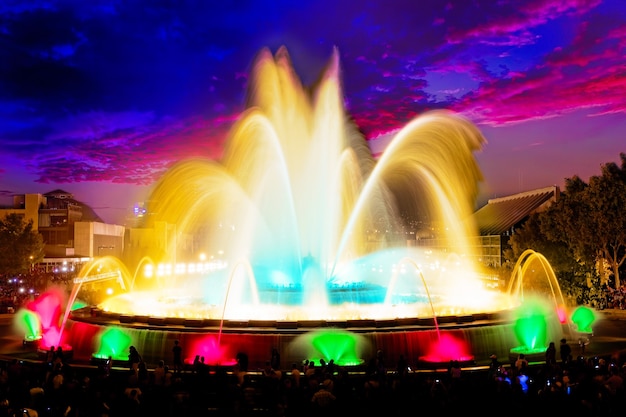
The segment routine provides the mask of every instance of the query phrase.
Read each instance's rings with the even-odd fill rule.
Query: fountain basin
[[[300,340],[308,335],[335,332],[355,336],[355,354],[365,363],[376,355],[377,350],[383,351],[390,370],[402,355],[414,369],[445,365],[447,361],[429,351],[440,340],[450,338],[461,341],[472,351],[468,357],[467,352],[451,358],[464,362],[487,362],[489,355],[494,353],[505,357],[514,343],[510,310],[505,310],[472,315],[371,320],[308,320],[294,321],[272,320],[239,320],[183,319],[175,317],[153,317],[106,312],[87,307],[72,311],[69,317],[66,335],[68,343],[73,346],[75,359],[89,361],[98,349],[97,342],[99,335],[109,329],[116,329],[128,336],[129,343],[137,347],[146,362],[155,363],[162,359],[168,363],[174,340],[179,340],[184,350],[185,363],[191,363],[196,355],[207,356],[207,364],[214,365],[234,364],[234,359],[239,352],[245,352],[249,359],[250,368],[262,369],[269,357],[272,349],[276,348],[281,352],[282,366],[287,370],[293,362],[298,363],[305,359],[318,359]],[[125,357],[126,352],[122,352],[120,357]],[[219,351],[219,355],[215,355],[212,351]],[[429,361],[433,356],[439,359]]]

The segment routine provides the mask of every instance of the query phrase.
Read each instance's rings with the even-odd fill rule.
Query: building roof
[[[59,198],[62,199],[67,198],[71,199],[73,198],[73,194],[69,192],[60,189],[56,189],[56,190],[51,191],[44,194],[44,196],[49,197]]]
[[[481,236],[494,235],[500,235],[512,231],[516,225],[528,218],[531,214],[542,211],[559,198],[559,189],[556,185],[504,197],[489,200],[487,204],[478,210],[473,214],[474,220]]]
[[[85,203],[75,199],[73,194],[69,192],[59,189],[57,189],[44,194],[45,197],[49,199],[58,199],[64,202],[79,206],[81,207],[82,216],[81,217],[81,221],[94,222],[104,222],[100,217],[95,211],[95,210]]]

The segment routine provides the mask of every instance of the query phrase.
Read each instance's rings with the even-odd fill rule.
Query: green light
[[[593,333],[591,326],[595,321],[595,315],[592,309],[584,306],[579,306],[573,313],[571,318],[573,323],[575,323],[579,332],[586,333]]]
[[[17,313],[15,318],[15,322],[18,327],[24,332],[25,339],[30,340],[36,340],[41,338],[41,323],[37,314],[31,310],[25,309],[20,309]]]
[[[547,313],[541,303],[537,302],[527,302],[518,309],[518,317],[515,322],[514,331],[518,341],[521,345],[520,348],[525,348],[531,351],[536,349],[543,350],[547,345],[547,324],[546,317]]]
[[[333,359],[335,363],[341,366],[352,366],[361,364],[363,360],[357,356],[356,349],[357,341],[356,336],[347,332],[329,331],[316,334],[312,337],[311,343],[319,357],[313,357],[310,359],[317,360],[324,358],[327,362]]]
[[[93,357],[103,359],[111,357],[115,360],[127,360],[129,347],[131,346],[131,338],[120,328],[111,327],[104,331],[99,337],[99,347]]]

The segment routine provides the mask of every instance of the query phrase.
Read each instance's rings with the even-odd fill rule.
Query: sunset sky
[[[487,199],[556,184],[563,187],[564,179],[578,174],[584,181],[600,173],[602,163],[618,162],[620,152],[626,152],[626,8],[623,0],[443,1],[388,0],[384,1],[320,0],[312,1],[160,1],[138,0],[49,1],[7,0],[0,2],[0,203],[5,204],[13,194],[43,193],[59,188],[73,193],[76,199],[89,204],[106,222],[123,224],[134,203],[145,200],[155,180],[175,161],[195,156],[219,159],[226,134],[242,112],[251,63],[262,48],[287,47],[296,71],[306,86],[314,82],[337,47],[346,108],[366,136],[374,153],[380,152],[391,136],[409,121],[430,109],[447,109],[463,114],[478,126],[488,142],[476,156],[484,177],[479,206]]]

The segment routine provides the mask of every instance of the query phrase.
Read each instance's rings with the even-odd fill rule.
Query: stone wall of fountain
[[[243,352],[250,357],[250,369],[262,369],[273,348],[278,349],[281,354],[283,365],[287,370],[293,362],[299,363],[305,359],[334,359],[336,363],[346,366],[363,366],[381,350],[389,364],[392,368],[401,355],[416,369],[446,364],[451,359],[457,359],[464,363],[484,363],[494,353],[503,358],[507,357],[512,346],[516,346],[513,324],[506,319],[507,313],[459,317],[442,317],[440,326],[435,326],[433,320],[424,319],[371,322],[362,321],[343,323],[338,327],[331,327],[329,323],[310,323],[308,328],[258,322],[234,323],[220,332],[218,327],[191,327],[202,325],[190,322],[186,328],[165,320],[159,323],[154,320],[142,323],[135,321],[122,324],[93,317],[88,309],[73,312],[74,320],[70,320],[68,343],[73,346],[75,359],[86,361],[111,356],[119,362],[127,359],[129,345],[137,346],[145,361],[151,364],[170,357],[174,340],[180,340],[186,362],[191,363],[196,355],[204,356],[206,364],[232,366],[238,353]]]

